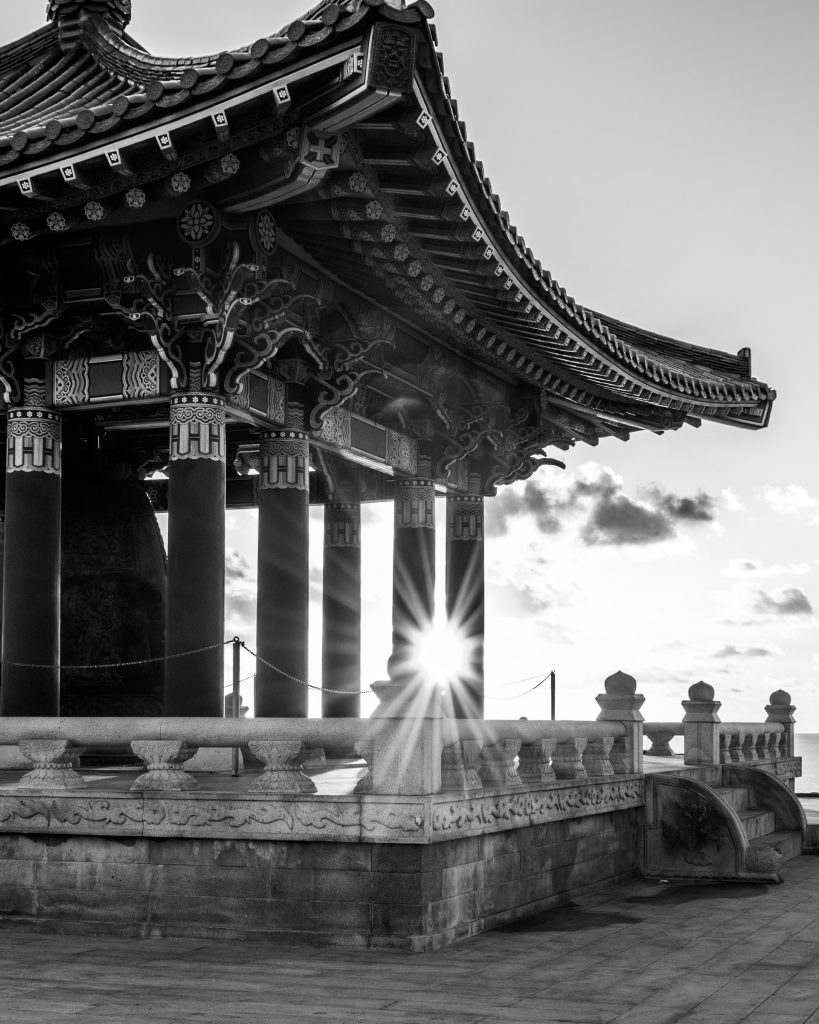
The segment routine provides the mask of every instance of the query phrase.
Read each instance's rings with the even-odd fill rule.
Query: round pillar
[[[425,636],[431,631],[434,619],[435,559],[435,498],[434,481],[424,478],[395,480],[394,508],[392,652],[388,665],[389,680],[373,684],[381,702],[374,715],[381,717],[423,717],[430,713],[431,706],[438,704],[438,695],[420,656]]]
[[[463,666],[458,676],[450,681],[450,701],[453,716],[457,718],[484,718],[484,629],[485,607],[484,558],[484,518],[483,497],[479,495],[447,496],[446,573],[446,609],[449,626],[453,633],[453,641],[463,645]]]
[[[260,658],[257,664],[255,690],[255,717],[307,717],[308,691],[302,681],[307,680],[308,654],[309,568],[308,563],[309,489],[309,443],[307,433],[298,428],[263,433],[260,444],[257,627],[257,648]]]
[[[169,716],[221,716],[223,712],[223,664],[225,556],[225,454],[226,448],[224,399],[216,395],[187,393],[170,398],[170,447],[168,501],[168,555],[165,696],[165,714]],[[193,654],[186,653],[219,644],[213,649]]]
[[[325,505],[324,518],[322,685],[326,691],[322,693],[322,713],[324,717],[360,717],[361,659],[361,578],[360,504],[338,502]],[[331,693],[326,690],[348,691],[344,693]]]
[[[7,716],[59,716],[61,497],[61,416],[43,408],[23,407],[9,411],[7,422],[5,541],[4,549],[2,645],[3,671],[0,692],[0,714]],[[22,667],[35,663],[37,668]]]

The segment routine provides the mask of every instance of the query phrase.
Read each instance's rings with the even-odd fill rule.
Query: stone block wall
[[[8,833],[0,835],[0,926],[141,936],[189,936],[252,940],[277,938],[348,947],[394,947],[418,950],[429,949],[576,898],[582,893],[639,875],[643,808],[636,807],[429,844],[404,844],[269,840],[120,837]]]

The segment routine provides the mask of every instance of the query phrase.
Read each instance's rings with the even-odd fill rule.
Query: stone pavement
[[[81,935],[35,934],[18,930],[0,931],[0,1021],[4,1024],[121,1024],[201,1022],[205,1024],[293,1024],[311,1020],[347,1024],[543,1024],[616,1021],[620,1024],[786,1024],[819,1023],[819,857],[804,856],[785,864],[783,886],[657,884],[639,881],[428,954],[325,950],[270,943],[224,944],[199,940],[137,940]]]

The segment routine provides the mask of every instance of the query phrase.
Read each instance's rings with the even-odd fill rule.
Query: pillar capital
[[[470,541],[484,541],[484,500],[482,495],[476,494],[467,495],[447,495],[446,508],[446,539],[457,542]]]
[[[7,418],[7,430],[6,469],[8,473],[20,472],[53,474],[59,476],[61,472],[61,417],[59,413],[39,407],[25,406],[9,410]]]
[[[435,530],[435,488],[433,479],[422,477],[401,477],[395,479],[394,506],[396,530],[413,529]]]
[[[172,395],[170,402],[170,461],[206,459],[224,463],[226,456],[225,399],[219,395],[199,392],[186,392]]]
[[[327,502],[324,508],[325,546],[331,548],[360,548],[360,533],[361,511],[359,503],[345,502]]]
[[[309,491],[309,435],[303,430],[293,428],[284,430],[268,431],[261,435],[259,451],[260,461],[260,489],[265,490],[294,490]]]

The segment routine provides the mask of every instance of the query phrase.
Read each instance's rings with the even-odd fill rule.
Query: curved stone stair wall
[[[644,873],[652,878],[780,882],[779,868],[783,862],[801,854],[805,845],[807,825],[801,804],[787,785],[773,775],[755,768],[725,765],[676,773],[660,773],[647,777]]]

